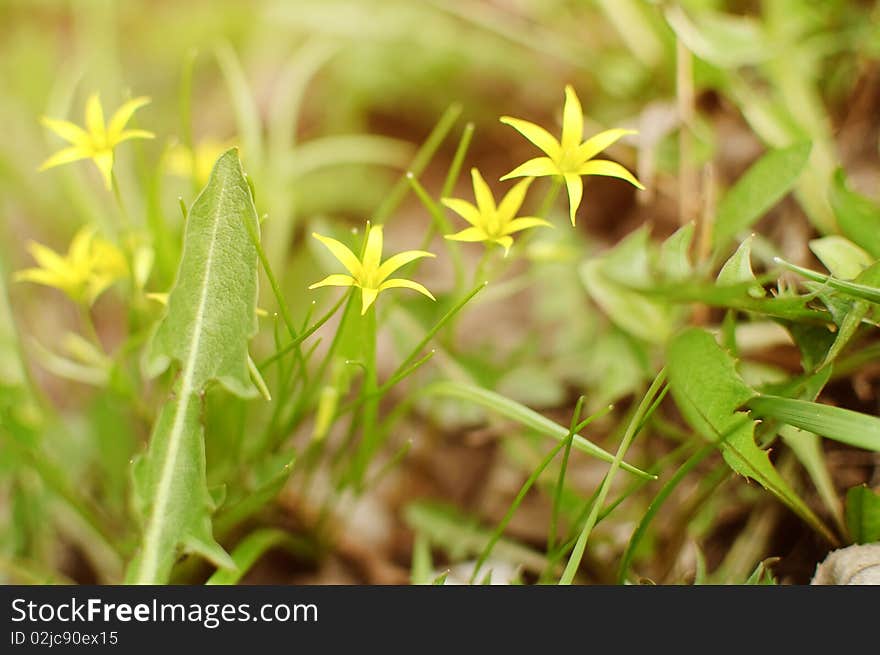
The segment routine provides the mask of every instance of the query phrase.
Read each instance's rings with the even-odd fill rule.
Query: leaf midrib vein
[[[159,545],[161,534],[161,517],[169,501],[170,491],[174,468],[182,437],[184,421],[189,401],[189,397],[193,391],[193,377],[199,348],[210,279],[210,274],[214,256],[214,250],[220,221],[219,214],[222,209],[227,188],[225,179],[220,188],[214,214],[210,241],[209,241],[199,303],[195,317],[191,343],[184,369],[167,451],[163,463],[157,491],[145,536],[144,546],[138,582],[152,583],[158,567]]]

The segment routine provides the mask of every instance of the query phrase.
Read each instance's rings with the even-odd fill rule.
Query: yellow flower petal
[[[517,183],[504,197],[498,207],[498,213],[502,226],[513,219],[521,207],[528,189],[534,178],[529,177]]]
[[[88,158],[89,154],[82,148],[77,146],[72,146],[61,150],[49,157],[39,168],[40,171],[68,163]]]
[[[89,137],[86,131],[71,122],[63,120],[59,120],[43,117],[41,123],[61,138],[76,146],[81,146],[89,143]]]
[[[17,282],[31,282],[64,290],[64,278],[56,273],[42,268],[30,268],[14,272],[13,279]]]
[[[591,137],[578,146],[578,157],[585,161],[591,159],[601,152],[626,135],[637,134],[635,130],[615,128],[601,132]]]
[[[507,174],[500,178],[501,181],[517,177],[533,177],[553,175],[561,175],[561,172],[555,163],[548,157],[538,157],[525,162]]]
[[[568,84],[565,88],[565,95],[566,97],[563,112],[563,122],[561,140],[560,139],[561,149],[564,151],[576,148],[581,143],[583,136],[583,113],[581,104],[572,86]]]
[[[513,238],[509,236],[501,236],[492,240],[499,245],[505,249],[504,258],[509,254],[509,251],[513,243]]]
[[[514,128],[526,138],[549,156],[554,159],[558,157],[560,150],[560,143],[548,132],[543,128],[531,122],[506,116],[499,118],[501,122]]]
[[[576,224],[576,213],[582,199],[583,185],[581,178],[578,174],[571,173],[563,175],[569,196],[570,212],[570,219],[573,226]]]
[[[416,282],[410,280],[397,278],[387,280],[380,285],[379,291],[383,291],[387,289],[396,288],[405,288],[414,290],[424,295],[433,300],[436,300],[429,290],[422,285]]]
[[[125,141],[132,139],[152,139],[156,136],[151,132],[139,129],[134,130],[125,130],[120,133],[116,139],[112,142],[114,146]]]
[[[362,310],[361,314],[364,315],[375,300],[379,292],[379,289],[371,288],[362,288]]]
[[[97,152],[91,157],[101,173],[105,181],[106,186],[108,190],[112,188],[112,170],[114,158],[112,150],[104,150],[106,151]]]
[[[86,227],[82,227],[74,236],[68,249],[68,260],[76,267],[88,267],[91,265],[90,258],[90,253],[95,232],[94,228]]]
[[[604,160],[591,160],[582,165],[579,171],[580,175],[597,175],[615,177],[626,180],[638,188],[643,189],[645,188],[628,170],[621,165],[615,162]]]
[[[42,244],[33,241],[28,244],[28,250],[40,268],[52,271],[61,271],[67,269],[67,263],[65,259],[53,250]]]
[[[346,246],[337,240],[313,232],[312,236],[323,244],[343,265],[355,278],[360,277],[362,270],[361,263],[351,250]]]
[[[108,140],[112,143],[117,143],[123,140],[121,137],[124,129],[136,110],[150,103],[150,98],[146,97],[137,97],[126,102],[115,112],[111,119],[107,128]]]
[[[85,111],[86,127],[94,143],[100,146],[106,144],[106,136],[103,111],[99,96],[96,92],[88,98]]]
[[[474,194],[481,217],[485,220],[495,214],[496,208],[494,197],[490,189],[481,175],[477,168],[472,168],[471,171]]]
[[[441,203],[456,213],[473,226],[478,226],[480,223],[480,212],[474,205],[464,200],[453,198],[442,198]]]
[[[377,272],[380,264],[383,247],[383,229],[381,225],[371,226],[368,223],[367,232],[367,239],[362,260],[363,274],[365,278],[373,273]]]
[[[550,227],[554,226],[546,220],[536,217],[521,217],[510,221],[504,228],[503,232],[506,236],[523,230],[541,226]]]
[[[331,274],[320,281],[313,284],[308,287],[310,290],[327,286],[339,286],[346,287],[355,285],[355,281],[354,278],[348,275],[340,274]]]
[[[402,252],[391,257],[379,266],[377,273],[378,281],[383,281],[401,267],[411,262],[421,258],[435,258],[434,254],[426,251],[416,250]]]
[[[490,239],[489,235],[480,227],[470,227],[454,234],[445,235],[445,239],[465,242],[476,242],[485,241]]]

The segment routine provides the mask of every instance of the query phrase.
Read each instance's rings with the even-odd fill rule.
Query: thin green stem
[[[584,396],[580,396],[577,402],[572,418],[572,424],[569,431],[569,435],[564,442],[565,447],[563,457],[554,493],[553,504],[549,532],[547,542],[547,549],[548,557],[555,546],[557,536],[558,524],[565,478],[573,441],[573,436],[581,431],[584,426],[578,423],[585,398]]]
[[[130,215],[123,199],[118,179],[114,170],[111,167],[111,186],[114,198],[119,209],[123,225],[126,230],[130,230],[133,223]]]
[[[666,375],[665,369],[662,369],[655,379],[642,400],[629,424],[609,470],[603,481],[596,499],[592,506],[588,519],[573,550],[560,580],[559,585],[570,585],[580,565],[590,535],[595,525],[616,473],[644,418],[648,413],[653,404],[655,398],[660,392],[665,383]]]
[[[560,451],[572,442],[575,434],[575,427],[579,419],[584,397],[580,397],[571,420],[568,436],[564,439],[559,441],[543,459],[522,486],[501,522],[496,527],[481,553],[476,563],[470,579],[470,584],[474,584],[479,571],[490,555],[492,550],[502,535],[513,516],[527,494],[539,477]],[[590,418],[595,419],[598,415]]]
[[[441,192],[441,198],[450,196],[456,184],[474,132],[474,126],[473,122],[468,122],[465,126],[461,137],[452,161],[447,173]]]
[[[461,114],[462,109],[461,105],[456,103],[448,107],[416,154],[407,170],[417,176],[421,175],[424,170]],[[405,173],[398,181],[375,212],[373,218],[375,224],[380,225],[387,221],[403,200],[409,187]]]

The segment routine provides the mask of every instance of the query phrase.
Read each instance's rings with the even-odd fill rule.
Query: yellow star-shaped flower
[[[414,290],[434,300],[434,296],[422,285],[410,280],[399,278],[389,278],[395,271],[407,264],[421,258],[436,256],[432,253],[418,250],[401,252],[381,262],[383,246],[383,235],[382,226],[372,226],[368,224],[363,259],[359,259],[350,249],[338,240],[313,233],[313,237],[320,241],[340,261],[351,275],[333,274],[318,282],[311,285],[309,290],[325,286],[354,286],[361,289],[362,297],[362,315],[366,313],[380,292],[392,288],[406,288]]]
[[[476,206],[464,200],[453,198],[442,198],[441,202],[466,220],[472,226],[454,234],[446,235],[446,239],[458,241],[496,243],[505,248],[505,257],[513,242],[512,234],[527,229],[539,226],[553,226],[545,220],[535,217],[515,217],[525,198],[526,191],[534,178],[529,177],[519,182],[505,195],[500,204],[496,206],[494,195],[477,169],[472,167],[471,172]]]
[[[592,159],[597,155],[625,135],[636,133],[632,130],[614,129],[601,132],[583,142],[583,115],[580,102],[573,88],[569,84],[565,89],[566,98],[563,111],[562,139],[558,140],[543,128],[531,122],[506,116],[500,118],[501,122],[514,128],[544,152],[546,156],[530,159],[500,179],[504,180],[516,177],[561,176],[566,185],[569,198],[571,223],[575,225],[576,212],[580,204],[583,192],[582,175],[602,175],[624,179],[640,189],[644,188],[638,180],[620,164],[611,161]]]
[[[13,278],[17,281],[27,281],[60,289],[75,301],[90,305],[114,282],[127,276],[128,268],[124,255],[115,245],[97,236],[93,227],[84,227],[78,231],[72,240],[67,254],[63,256],[42,244],[31,242],[28,246],[29,251],[37,263],[38,267],[18,271]]]
[[[105,124],[103,110],[98,94],[92,94],[87,101],[85,111],[86,130],[68,121],[42,117],[42,123],[48,128],[71,145],[59,151],[50,157],[41,165],[40,170],[46,169],[83,159],[91,159],[99,169],[109,190],[112,185],[112,170],[114,158],[114,149],[118,144],[130,139],[141,138],[154,138],[153,134],[145,130],[125,128],[136,110],[150,102],[149,98],[143,97],[134,98],[123,104],[110,119],[109,123]]]

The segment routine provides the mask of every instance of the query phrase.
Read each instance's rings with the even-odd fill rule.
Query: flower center
[[[578,153],[577,148],[572,148],[570,147],[562,150],[555,162],[562,173],[576,173],[584,163],[583,159]]]

